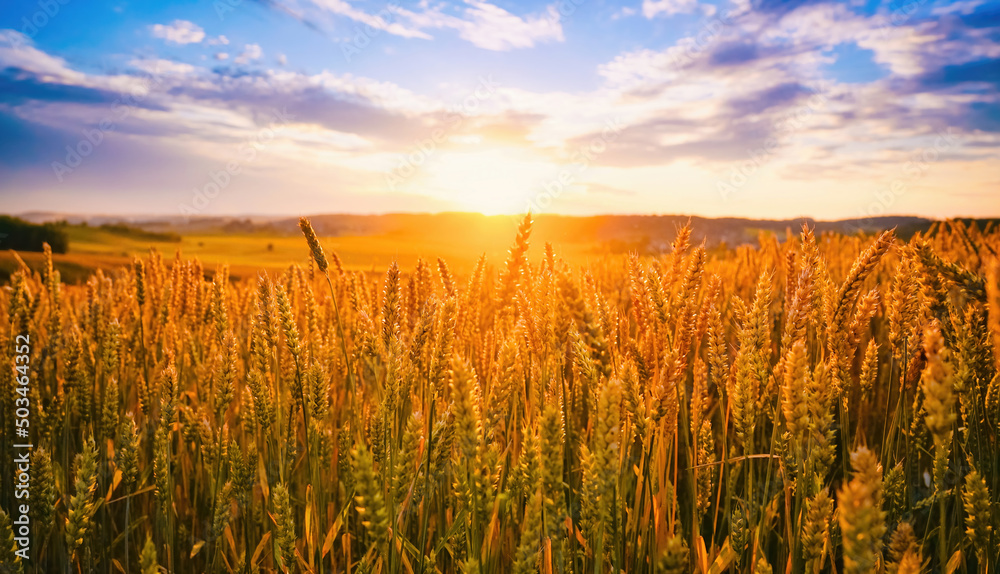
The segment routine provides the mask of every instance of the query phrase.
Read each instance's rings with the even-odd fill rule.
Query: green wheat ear
[[[864,446],[850,454],[855,476],[838,491],[838,519],[841,531],[844,557],[844,571],[848,574],[867,574],[874,570],[881,552],[882,538],[885,532],[884,513],[881,508],[882,490],[882,472],[875,455]]]
[[[683,574],[690,572],[689,563],[689,554],[686,542],[682,536],[678,534],[669,537],[657,563],[657,571],[666,574]]]
[[[115,444],[115,464],[122,473],[123,482],[129,487],[134,487],[139,474],[138,461],[138,451],[139,437],[137,427],[130,412],[120,423]]]
[[[275,527],[275,545],[280,553],[278,557],[285,571],[294,571],[294,556],[296,539],[294,518],[287,487],[284,483],[279,483],[272,490]]]
[[[803,558],[808,562],[823,559],[823,552],[828,542],[830,525],[833,513],[833,502],[826,489],[819,491],[814,497],[806,501],[805,510],[805,520],[801,537],[803,548]]]
[[[148,536],[141,552],[140,565],[142,574],[159,574],[159,565],[157,559],[157,554],[156,547],[151,538]]]
[[[738,505],[733,512],[730,522],[730,528],[731,530],[729,539],[731,547],[736,552],[736,561],[739,563],[746,548],[751,532],[747,519],[741,505]]]
[[[55,516],[55,504],[59,495],[54,475],[50,454],[45,448],[41,447],[33,451],[31,460],[32,482],[31,498],[33,502],[30,507],[38,532],[40,542],[46,538],[51,529]]]
[[[74,555],[79,547],[83,544],[92,527],[91,520],[99,505],[99,501],[94,500],[97,487],[97,452],[94,446],[93,439],[89,438],[85,442],[83,452],[76,455],[74,463],[74,469],[75,477],[73,485],[74,492],[68,503],[68,513],[65,531],[67,550],[70,555]]]
[[[101,426],[101,432],[104,438],[108,440],[113,440],[118,427],[119,417],[119,386],[117,378],[113,378],[109,379],[105,391],[102,409]]]
[[[966,514],[966,532],[980,560],[985,560],[989,551],[992,528],[991,521],[993,516],[991,511],[990,494],[985,481],[978,471],[972,470],[965,478],[965,487],[963,491],[963,503]]]
[[[389,517],[379,479],[374,470],[374,462],[370,453],[362,444],[353,452],[354,466],[354,473],[357,493],[355,497],[356,508],[369,535],[375,544],[380,546],[387,541],[389,527]]]
[[[986,414],[989,421],[996,426],[1000,426],[1000,372],[997,372],[992,378],[987,386],[985,401]]]
[[[529,499],[525,507],[524,526],[516,552],[513,573],[518,574],[527,574],[536,572],[540,553],[541,539],[541,521],[543,498],[542,492],[539,488]]]
[[[226,482],[216,500],[211,533],[213,539],[220,542],[219,548],[222,547],[223,534],[225,529],[229,524],[231,519],[231,505],[233,498],[233,482]]]
[[[23,565],[20,557],[15,554],[17,547],[10,517],[3,509],[0,509],[0,567],[2,567],[4,572],[9,572],[12,574],[20,574],[23,570]]]
[[[410,493],[410,487],[415,477],[416,470],[419,465],[419,444],[423,427],[419,413],[415,413],[409,417],[407,424],[397,456],[396,466],[392,478],[394,501],[397,505],[401,505]],[[418,484],[414,484],[412,496],[419,497],[422,487]]]

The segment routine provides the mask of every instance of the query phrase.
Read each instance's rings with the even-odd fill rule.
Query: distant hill
[[[656,252],[668,248],[680,226],[691,220],[694,241],[714,246],[722,243],[731,246],[754,242],[762,231],[784,236],[786,232],[797,233],[805,223],[820,233],[829,231],[851,234],[860,232],[871,233],[894,227],[903,238],[928,228],[935,220],[910,216],[894,216],[832,221],[821,221],[805,218],[781,220],[764,220],[740,218],[710,218],[681,215],[607,215],[582,217],[541,214],[533,217],[535,223],[534,240],[558,243],[605,242],[625,249]],[[512,216],[487,216],[473,213],[399,214],[379,215],[313,214],[309,216],[319,234],[329,236],[408,236],[430,234],[460,238],[469,234],[495,236],[506,241],[520,218]],[[19,215],[24,219],[38,223],[59,220],[91,225],[126,224],[154,233],[201,234],[209,233],[280,235],[298,234],[297,218],[258,216],[241,217],[121,216],[85,216],[37,212]]]
[[[55,256],[55,264],[69,281],[85,280],[95,269],[110,270],[127,263],[154,248],[167,255],[175,253],[199,257],[208,269],[227,263],[231,277],[256,274],[261,268],[278,269],[308,260],[308,253],[295,217],[239,217],[105,216],[34,213],[20,216],[36,223],[38,229],[49,227],[65,232],[69,238],[68,254]],[[820,233],[871,234],[892,227],[904,239],[939,222],[920,217],[885,217],[868,220],[817,221],[809,219],[769,220],[691,217],[682,215],[652,215],[575,217],[544,214],[536,216],[531,241],[537,255],[545,243],[552,243],[560,257],[577,262],[599,255],[631,253],[654,255],[669,251],[678,229],[690,220],[695,244],[703,242],[710,248],[757,244],[761,234],[773,235],[780,241],[798,233],[804,223]],[[337,253],[346,269],[377,270],[394,261],[407,270],[419,259],[430,260],[441,256],[457,274],[470,273],[482,254],[493,264],[504,260],[521,218],[463,213],[368,215],[322,214],[309,216],[328,249]],[[21,264],[0,236],[0,285]],[[22,246],[20,256],[34,268],[42,264],[41,256],[24,252]],[[976,220],[980,227],[997,225],[996,220]]]
[[[690,220],[695,242],[705,241],[710,247],[722,243],[731,246],[754,242],[761,231],[773,233],[783,237],[788,231],[796,235],[805,223],[820,233],[830,231],[851,234],[860,232],[873,233],[894,227],[904,237],[928,228],[934,222],[928,219],[902,216],[828,222],[805,219],[779,220],[759,220],[735,218],[710,218],[676,215],[616,215],[577,217],[542,214],[534,217],[533,240],[558,243],[591,242],[595,241],[622,245],[623,249],[655,252],[668,249],[678,229]],[[321,235],[341,236],[432,233],[447,236],[461,237],[471,233],[495,235],[501,238],[509,238],[518,221],[516,217],[458,213],[436,214],[396,214],[369,216],[345,215],[314,215],[309,217]],[[270,226],[288,232],[297,232],[297,219],[275,220]]]

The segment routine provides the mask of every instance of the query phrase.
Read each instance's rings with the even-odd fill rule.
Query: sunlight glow
[[[414,178],[413,189],[420,189],[425,193],[454,203],[457,209],[482,213],[488,215],[523,213],[531,197],[541,191],[543,182],[558,173],[559,166],[545,160],[537,154],[531,154],[526,150],[510,148],[488,150],[442,153],[440,157],[428,162],[419,176]]]

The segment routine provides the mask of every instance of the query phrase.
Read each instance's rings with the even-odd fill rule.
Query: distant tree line
[[[54,253],[66,253],[68,249],[68,237],[63,225],[56,223],[33,224],[15,217],[0,215],[0,249],[12,249],[20,251],[43,251],[43,244],[48,243]]]
[[[126,236],[133,239],[141,241],[172,242],[180,242],[182,238],[179,234],[171,232],[155,232],[119,223],[113,224],[103,224],[99,226],[100,230],[119,235]]]

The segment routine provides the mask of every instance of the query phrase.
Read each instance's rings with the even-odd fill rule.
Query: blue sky
[[[205,0],[195,2],[29,0],[5,8],[0,18],[0,200],[6,213],[39,210],[128,214],[270,214],[471,210],[489,213],[686,213],[713,216],[848,218],[896,213],[936,216],[1000,216],[1000,2],[736,0],[555,1]]]

